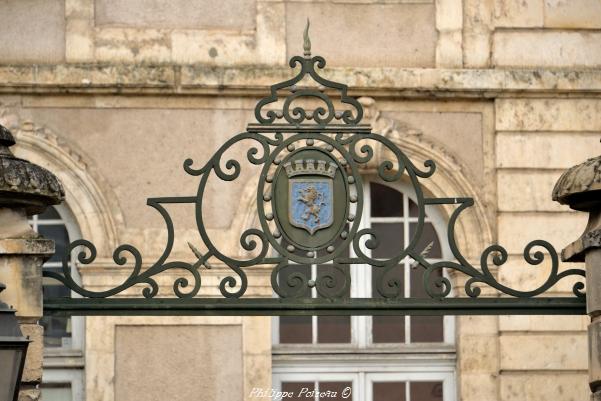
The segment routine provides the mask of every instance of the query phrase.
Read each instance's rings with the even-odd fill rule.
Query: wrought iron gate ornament
[[[501,267],[508,259],[508,252],[497,244],[483,250],[478,268],[469,263],[459,251],[455,238],[455,224],[461,212],[474,204],[473,198],[430,198],[424,196],[420,181],[435,174],[436,163],[429,159],[419,168],[389,139],[372,132],[369,125],[361,123],[363,112],[361,104],[347,94],[347,86],[323,78],[317,73],[327,65],[323,57],[311,55],[308,25],[305,30],[304,57],[293,56],[288,65],[301,68],[294,78],[271,86],[270,94],[258,102],[255,109],[256,123],[224,143],[203,167],[196,167],[192,159],[185,160],[183,167],[186,173],[200,179],[196,196],[149,198],[147,204],[160,213],[167,226],[167,244],[160,258],[146,270],[142,270],[142,254],[132,245],[120,245],[113,253],[113,262],[123,266],[132,257],[134,266],[128,278],[117,287],[104,291],[89,291],[74,281],[69,264],[71,252],[78,252],[77,260],[83,265],[92,264],[97,254],[95,246],[87,240],[72,241],[62,259],[62,274],[45,270],[43,276],[58,280],[83,298],[44,300],[47,313],[98,314],[116,313],[133,314],[393,314],[514,313],[552,314],[585,313],[584,284],[581,280],[573,284],[573,297],[538,297],[566,276],[585,276],[584,269],[571,269],[560,272],[558,254],[549,242],[538,240],[529,242],[522,255],[529,265],[538,265],[548,256],[551,261],[550,273],[543,285],[529,291],[518,290],[501,284],[491,271],[490,263]],[[205,191],[209,177],[214,175],[226,182],[240,178],[241,164],[237,159],[222,159],[225,152],[240,141],[253,141],[246,155],[249,162],[261,168],[256,198],[260,228],[248,228],[240,237],[241,248],[252,255],[245,259],[224,254],[212,241],[205,228],[203,213]],[[374,158],[374,143],[385,147],[394,157],[379,163],[376,174],[386,182],[409,181],[415,192],[418,210],[417,227],[408,247],[385,259],[376,259],[369,254],[379,246],[379,238],[372,228],[359,229],[364,202],[360,169]],[[448,222],[448,243],[455,260],[429,262],[417,247],[423,231],[426,205],[457,205]],[[196,224],[205,249],[201,252],[194,244],[188,244],[196,258],[195,262],[167,261],[174,243],[174,226],[164,204],[186,203],[195,205]],[[423,273],[423,286],[430,299],[402,298],[402,284],[390,273],[406,258],[411,258]],[[351,283],[350,268],[354,264],[383,271],[375,286],[379,297],[370,299],[348,298]],[[272,265],[271,286],[279,298],[243,298],[248,286],[246,270],[258,265]],[[209,270],[216,259],[232,270],[218,285],[223,298],[196,298],[201,288],[203,267]],[[187,277],[178,277],[173,284],[174,298],[159,298],[155,275],[171,269],[185,269]],[[449,298],[451,283],[442,270],[457,271],[469,276],[461,292]],[[137,284],[144,285],[141,299],[109,298]],[[301,264],[329,264],[329,269],[318,268],[317,277],[309,277],[293,268]],[[484,284],[509,297],[491,298],[479,297]],[[321,298],[302,297],[314,286]],[[346,249],[352,249],[352,256],[343,256]],[[306,100],[318,105],[310,110]]]

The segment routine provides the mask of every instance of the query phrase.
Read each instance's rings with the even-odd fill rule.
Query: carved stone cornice
[[[168,64],[154,65],[132,64],[49,64],[45,65],[0,65],[0,93],[45,93],[120,94],[128,93],[184,95],[188,94],[227,95],[234,96],[245,95],[250,96],[263,95],[270,83],[290,79],[290,69],[285,65],[263,66],[213,66],[201,64],[184,65]],[[601,91],[601,71],[592,69],[574,70],[543,69],[470,69],[418,68],[349,68],[335,67],[329,69],[325,78],[337,81],[345,81],[352,90],[348,93],[352,96],[400,96],[412,98],[481,98],[486,99],[515,95],[523,96],[544,94],[550,96],[563,93],[577,93],[582,96],[597,96]]]

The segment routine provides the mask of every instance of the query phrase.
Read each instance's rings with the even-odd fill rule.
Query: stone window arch
[[[65,203],[49,208],[40,215],[31,217],[30,223],[34,229],[47,237],[57,241],[57,255],[62,251],[69,242],[81,238],[89,239],[96,245],[99,258],[109,257],[119,242],[118,227],[123,227],[123,218],[113,193],[80,150],[75,149],[56,134],[44,127],[36,127],[33,123],[23,122],[12,129],[15,134],[16,144],[13,148],[15,156],[26,159],[47,169],[56,175],[63,185],[65,192]],[[85,353],[85,319],[81,317],[74,317],[56,322],[56,332],[47,337],[44,355],[42,392],[45,398],[78,401],[83,401],[85,397],[84,357]],[[75,255],[71,254],[73,277],[86,287],[86,273],[75,264]],[[61,263],[52,259],[46,263],[45,268],[57,268]]]
[[[94,243],[100,257],[110,255],[119,244],[118,227],[123,227],[123,217],[113,192],[110,187],[89,162],[83,151],[74,148],[73,144],[67,143],[55,133],[44,127],[36,127],[32,122],[24,122],[15,132],[16,145],[12,148],[15,156],[26,159],[47,169],[56,175],[60,180],[65,190],[65,201],[75,220],[80,229],[82,237]]]

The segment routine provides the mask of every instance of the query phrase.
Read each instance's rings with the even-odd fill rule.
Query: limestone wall
[[[587,223],[582,214],[559,207],[546,196],[541,197],[566,167],[598,153],[600,125],[594,110],[599,107],[598,99],[559,99],[547,98],[525,99],[508,98],[496,101],[496,136],[499,240],[508,246],[512,253],[519,254],[528,238],[540,237],[548,239],[558,248],[563,246],[567,237],[578,238]],[[500,398],[511,400],[523,399],[525,393],[532,400],[558,399],[573,400],[586,398],[587,343],[582,333],[587,323],[587,317],[534,317],[504,316],[499,319],[500,339],[500,366],[503,372],[500,382]],[[542,283],[545,277],[539,269],[530,271],[510,265],[508,270],[502,270],[502,275],[512,284],[525,287],[535,283]],[[569,294],[571,287],[569,280],[553,289],[557,294]],[[530,370],[532,375],[524,376],[523,370]]]
[[[543,283],[549,264],[534,268],[525,264],[520,254],[531,239],[548,239],[558,250],[578,237],[584,228],[586,217],[550,201],[552,186],[563,170],[599,153],[601,125],[601,3],[597,0],[238,0],[175,0],[168,3],[145,0],[9,0],[0,2],[0,122],[16,132],[21,154],[55,171],[66,184],[67,200],[85,237],[100,243],[100,267],[82,272],[85,285],[98,289],[117,284],[127,276],[127,268],[109,270],[111,252],[118,243],[134,243],[150,261],[162,251],[165,237],[162,219],[144,203],[149,196],[194,195],[197,182],[183,172],[182,161],[190,156],[200,164],[208,158],[224,140],[241,131],[252,118],[253,106],[272,84],[289,78],[288,57],[302,53],[302,28],[310,16],[313,53],[327,58],[326,77],[349,85],[352,96],[371,97],[381,114],[371,122],[380,127],[397,124],[400,143],[443,156],[463,186],[437,183],[429,190],[450,196],[474,196],[482,207],[463,227],[483,227],[482,231],[465,229],[462,233],[467,256],[476,261],[483,247],[494,240],[507,247],[512,258],[498,273],[505,283],[525,289]],[[462,317],[457,320],[458,392],[460,400],[513,401],[582,400],[587,398],[585,317]],[[243,381],[233,383],[240,397],[249,388],[270,386],[270,318],[168,320],[166,328],[155,328],[158,319],[88,319],[86,374],[89,400],[128,399],[126,375],[139,368],[138,362],[119,359],[115,350],[128,345],[144,326],[170,334],[173,326],[190,325],[199,333],[218,331],[231,347],[228,369],[242,368]],[[252,197],[248,192],[256,170],[246,169],[241,180],[249,186],[211,186],[208,220],[211,232],[225,248],[240,251],[233,234],[252,219]],[[199,241],[189,210],[173,209],[177,233],[175,256],[190,257],[187,241]],[[260,270],[252,278],[249,294],[269,296],[268,270]],[[220,267],[207,281],[210,294],[217,294],[216,285],[227,269]],[[197,385],[207,391],[230,376],[220,376]],[[568,279],[552,290],[565,296],[572,288]],[[139,295],[139,288],[125,295]]]
[[[520,68],[537,66],[555,68],[594,67],[599,65],[599,29],[601,22],[601,5],[595,0],[570,1],[556,0],[468,0],[464,5],[464,66],[469,67],[515,67]]]
[[[314,22],[313,37],[318,51],[329,56],[332,64],[359,67],[494,67],[595,67],[601,63],[599,52],[601,8],[597,0],[406,0],[342,0],[316,1],[231,0],[214,3],[207,0],[175,1],[165,4],[143,0],[125,2],[110,0],[9,0],[0,4],[0,12],[7,18],[0,31],[5,39],[0,46],[0,56],[5,62],[21,64],[33,62],[50,63],[112,62],[140,63],[205,63],[213,65],[258,64],[285,64],[287,57],[300,52],[300,35],[306,16]],[[345,40],[324,40],[333,36]]]

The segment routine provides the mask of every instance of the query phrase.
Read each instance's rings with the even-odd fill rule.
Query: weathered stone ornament
[[[565,171],[558,180],[553,190],[552,199],[575,210],[589,212],[589,221],[582,236],[562,250],[562,260],[572,262],[584,262],[586,250],[593,248],[601,248],[601,213],[599,205],[601,204],[601,156],[590,159]]]
[[[62,185],[56,176],[44,168],[28,161],[15,157],[9,148],[15,144],[15,140],[8,129],[0,124],[0,207],[23,207],[29,215],[40,213],[49,205],[61,203],[65,195]]]

